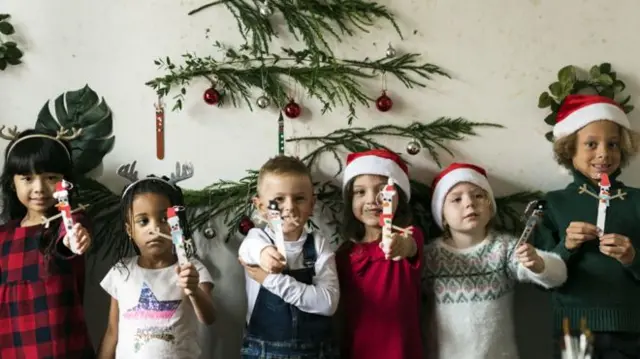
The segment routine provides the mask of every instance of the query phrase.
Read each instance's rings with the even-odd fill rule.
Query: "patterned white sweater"
[[[534,273],[519,264],[514,253],[517,239],[510,235],[493,232],[489,234],[485,240],[471,248],[459,249],[449,246],[440,237],[425,247],[425,264],[426,276],[434,285],[436,305],[436,317],[439,354],[439,359],[518,359],[514,328],[513,309],[514,288],[517,281],[530,282],[549,288],[563,284],[567,277],[567,269],[561,258],[555,254],[538,250],[539,255],[545,260],[545,270],[539,274]]]

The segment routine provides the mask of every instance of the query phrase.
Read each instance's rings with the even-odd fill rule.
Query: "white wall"
[[[450,71],[453,80],[437,79],[426,89],[409,91],[391,79],[388,85],[397,106],[387,115],[362,108],[356,126],[370,126],[383,123],[406,124],[412,121],[430,121],[440,116],[463,116],[472,120],[500,123],[508,128],[481,130],[481,136],[454,145],[458,159],[478,162],[488,168],[498,196],[524,189],[550,190],[564,185],[568,180],[553,162],[550,147],[542,135],[549,129],[542,121],[547,112],[536,108],[538,94],[555,79],[556,71],[567,63],[586,67],[605,61],[611,62],[627,84],[635,103],[640,93],[638,51],[634,46],[640,25],[636,18],[640,4],[632,0],[607,1],[587,0],[474,1],[466,0],[381,0],[393,8],[406,38],[402,43],[388,25],[338,46],[336,55],[357,58],[382,55],[390,40],[399,51],[421,51],[426,59]],[[143,84],[159,74],[152,62],[158,56],[177,56],[189,50],[206,55],[211,49],[204,30],[209,29],[212,38],[238,44],[240,39],[231,15],[221,6],[190,17],[185,13],[207,1],[114,0],[101,2],[81,0],[3,0],[0,11],[10,13],[25,50],[24,65],[0,73],[0,123],[31,127],[42,104],[67,90],[79,88],[87,83],[107,100],[114,113],[116,147],[106,158],[101,179],[115,190],[123,184],[112,173],[119,164],[137,159],[140,172],[169,172],[176,160],[193,160],[197,175],[185,185],[198,189],[219,179],[240,179],[246,169],[254,169],[275,152],[277,111],[249,113],[248,109],[211,108],[200,100],[207,82],[194,82],[183,112],[167,114],[167,155],[164,161],[155,160],[153,91]],[[225,245],[218,239],[211,241],[199,240],[201,253],[206,253],[217,284],[216,299],[221,318],[207,336],[205,357],[236,358],[244,310],[241,271],[235,260],[238,241]],[[526,358],[546,357],[545,316],[540,294],[529,289],[518,303],[527,325],[519,326]],[[286,121],[287,135],[323,134],[345,126],[344,110],[321,117],[314,102],[307,99],[304,103],[315,112],[304,121]],[[87,310],[94,340],[99,340],[105,324],[107,299],[95,282],[88,289]],[[430,182],[436,167],[424,152],[412,158],[418,170],[413,177]],[[640,185],[640,174],[636,160],[622,177],[631,185]],[[195,158],[201,154],[218,152],[223,155]],[[399,150],[404,148],[405,140],[392,144]],[[107,268],[98,265],[98,280]],[[637,122],[640,111],[630,117]]]

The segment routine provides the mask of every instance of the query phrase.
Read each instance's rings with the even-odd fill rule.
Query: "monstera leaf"
[[[50,110],[50,101],[46,102],[39,114],[35,128],[56,131],[66,129],[70,135],[72,129],[82,129],[81,135],[69,141],[71,145],[75,171],[78,175],[83,175],[95,168],[101,163],[104,156],[112,149],[115,139],[112,133],[112,113],[105,101],[98,96],[87,84],[85,87],[79,90],[66,92],[55,99],[54,104],[55,117]]]

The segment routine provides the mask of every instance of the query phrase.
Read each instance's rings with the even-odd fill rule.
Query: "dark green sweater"
[[[607,212],[605,227],[605,233],[615,233],[629,237],[638,252],[630,266],[625,266],[615,259],[600,253],[598,239],[583,243],[581,247],[570,252],[565,246],[566,229],[572,221],[588,222],[595,225],[597,220],[598,200],[586,193],[580,194],[579,189],[584,183],[590,191],[597,195],[600,189],[579,172],[574,172],[574,181],[564,189],[550,192],[546,195],[547,207],[542,221],[537,227],[534,238],[534,245],[539,248],[557,253],[564,259],[568,269],[568,278],[565,284],[553,290],[552,299],[554,310],[554,331],[560,332],[562,319],[567,316],[570,320],[572,329],[577,330],[581,318],[586,318],[588,327],[593,331],[619,331],[640,333],[640,190],[626,186],[615,178],[620,174],[619,170],[610,176],[611,184],[610,195],[614,196],[620,188],[627,194],[623,200],[616,198],[611,200]]]

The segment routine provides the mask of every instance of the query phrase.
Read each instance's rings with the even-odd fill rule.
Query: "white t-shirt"
[[[137,264],[138,256],[124,259],[124,265],[118,264],[111,268],[101,283],[105,291],[118,301],[119,313],[118,340],[116,350],[116,359],[177,359],[198,359],[201,350],[197,340],[197,318],[191,302],[184,293],[183,289],[177,286],[176,265],[160,269],[144,269]],[[213,283],[211,276],[202,263],[195,259],[190,259],[199,274],[199,281]]]
[[[302,311],[309,313],[330,316],[334,314],[337,308],[339,299],[339,285],[334,254],[329,242],[317,231],[313,232],[317,257],[314,268],[315,272],[312,285],[299,282],[291,276],[284,274],[269,274],[261,285],[246,275],[246,288],[248,303],[246,321],[249,322],[261,286],[278,296],[285,302],[295,306]],[[273,244],[263,230],[256,228],[252,228],[243,241],[239,249],[239,257],[248,264],[259,265],[261,251],[266,247]],[[304,269],[303,248],[309,234],[304,230],[301,236],[297,241],[285,241],[285,248],[287,264],[290,269]],[[268,226],[265,230],[272,238],[276,238]]]

